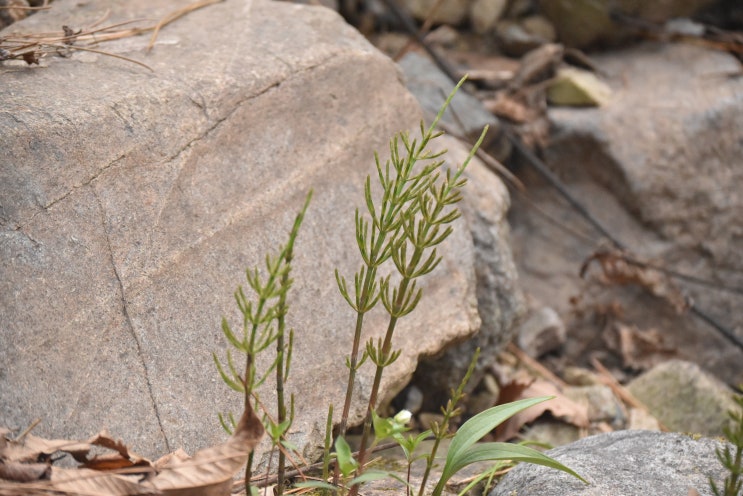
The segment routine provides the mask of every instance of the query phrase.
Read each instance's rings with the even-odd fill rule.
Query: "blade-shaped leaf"
[[[447,464],[461,456],[462,452],[474,444],[504,421],[519,412],[539,403],[554,398],[552,397],[541,397],[521,400],[493,407],[476,415],[470,419],[461,426],[452,440],[447,456]]]
[[[474,445],[460,453],[456,461],[449,466],[448,462],[441,479],[447,479],[466,466],[476,462],[498,460],[509,460],[536,464],[559,470],[567,473],[577,478],[583,482],[588,483],[585,479],[571,469],[550,457],[538,451],[528,447],[510,443],[496,442],[491,443],[483,443]]]

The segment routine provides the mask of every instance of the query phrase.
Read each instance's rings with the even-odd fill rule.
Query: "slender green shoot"
[[[477,364],[480,353],[479,346],[475,351],[464,376],[456,389],[452,391],[451,395],[446,405],[442,410],[443,416],[441,423],[434,423],[431,428],[435,439],[430,454],[426,459],[426,466],[422,480],[419,489],[418,496],[423,496],[426,484],[433,468],[441,442],[449,436],[450,423],[453,419],[461,414],[461,410],[459,406],[465,395],[464,391],[471,378]]]
[[[222,380],[232,389],[243,394],[246,409],[255,396],[257,389],[272,372],[276,372],[279,407],[279,417],[276,423],[268,421],[266,427],[275,445],[279,443],[291,424],[291,417],[287,417],[282,385],[288,376],[293,333],[289,332],[289,340],[285,339],[285,318],[287,311],[286,296],[292,284],[290,276],[293,247],[312,195],[311,191],[307,196],[303,208],[295,219],[287,244],[274,256],[267,255],[265,261],[265,276],[257,268],[246,270],[246,278],[256,300],[249,300],[241,285],[235,293],[235,299],[243,318],[243,331],[241,336],[233,331],[226,318],[222,319],[222,332],[232,348],[245,355],[245,367],[239,372],[229,349],[225,365],[213,352],[213,359]],[[267,369],[260,375],[256,365],[258,354],[272,345],[276,345],[277,357]],[[250,481],[252,474],[253,454],[251,453],[245,468],[246,493],[251,493]],[[227,424],[225,416],[220,414],[220,423],[229,432],[234,426],[234,416],[228,414],[232,428]],[[280,471],[283,464],[283,452],[280,452]]]
[[[444,162],[435,160],[444,153],[433,153],[427,150],[430,141],[442,134],[435,130],[454,94],[464,82],[463,77],[427,130],[421,122],[421,133],[420,144],[415,140],[411,142],[404,133],[394,138],[390,144],[390,158],[383,167],[376,152],[375,157],[378,180],[383,190],[381,199],[375,201],[371,185],[371,177],[367,177],[365,184],[365,199],[368,217],[357,209],[355,215],[356,237],[363,263],[355,275],[353,288],[349,288],[346,279],[336,270],[336,279],[342,296],[356,313],[356,319],[351,352],[346,361],[349,373],[345,398],[339,426],[339,436],[345,436],[357,371],[366,358],[366,354],[361,354],[361,335],[365,314],[377,304],[382,295],[381,288],[384,278],[378,277],[379,267],[393,256],[394,244],[398,244],[406,212],[409,219],[417,210],[420,197],[431,185],[434,173]],[[399,141],[404,144],[407,155],[401,158],[399,151]],[[420,170],[416,170],[417,163],[423,161],[429,162]],[[371,421],[370,414],[366,420]]]
[[[743,495],[743,395],[734,395],[734,400],[739,408],[735,410],[728,411],[729,425],[723,428],[723,432],[727,441],[731,444],[726,444],[724,448],[717,448],[716,453],[717,457],[721,463],[728,471],[728,476],[726,477],[722,487],[718,486],[712,478],[709,479],[710,486],[715,496],[739,496]]]
[[[417,279],[432,272],[442,260],[435,248],[453,232],[451,223],[461,215],[455,206],[462,199],[461,188],[467,183],[463,175],[468,164],[483,141],[487,128],[483,132],[464,163],[453,172],[448,169],[442,178],[441,170],[444,160],[437,160],[443,153],[434,153],[426,149],[429,142],[442,134],[435,131],[435,126],[458,89],[459,84],[446,101],[434,122],[426,131],[421,123],[421,145],[403,133],[392,141],[391,158],[386,170],[391,162],[399,178],[401,172],[413,171],[416,163],[421,160],[428,161],[415,176],[416,183],[406,191],[402,185],[398,188],[411,193],[401,202],[397,196],[396,180],[380,173],[380,181],[384,189],[383,200],[389,198],[396,214],[393,231],[389,243],[389,254],[400,280],[394,285],[390,276],[379,279],[379,298],[389,316],[387,328],[383,340],[369,341],[366,346],[366,354],[376,366],[374,378],[369,397],[359,453],[360,473],[366,461],[374,411],[376,407],[383,371],[399,357],[401,350],[393,350],[392,341],[398,320],[415,310],[422,296],[422,291],[417,285]],[[374,202],[368,197],[369,213],[375,223],[384,211],[377,213],[373,208]],[[399,155],[398,142],[404,147],[405,155]],[[355,496],[359,487],[353,486],[350,495]],[[364,230],[356,235],[363,241],[365,234]],[[365,244],[360,244],[363,256]]]

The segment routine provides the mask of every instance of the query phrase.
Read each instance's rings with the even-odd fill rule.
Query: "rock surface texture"
[[[692,488],[703,496],[712,495],[708,481],[709,476],[721,484],[725,476],[725,471],[715,456],[715,450],[721,443],[708,438],[696,440],[682,434],[663,433],[644,431],[619,431],[585,438],[565,446],[548,451],[548,455],[574,470],[588,481],[588,485],[565,473],[539,466],[523,464],[510,471],[489,496],[565,496],[572,495],[595,496],[618,496],[641,495],[670,496],[687,495]]]
[[[0,424],[19,430],[41,416],[40,436],[86,438],[105,426],[141,454],[153,457],[180,446],[190,452],[223,439],[216,412],[239,409],[240,398],[220,381],[210,355],[227,347],[219,326],[222,315],[240,329],[239,313],[231,296],[238,285],[245,285],[244,268],[263,265],[264,255],[282,244],[309,188],[315,193],[297,242],[289,323],[297,332],[288,393],[296,393],[298,415],[291,441],[312,448],[322,436],[328,404],[342,405],[346,370],[344,363],[355,318],[337,291],[333,269],[351,278],[361,263],[355,247],[353,209],[363,203],[363,178],[373,171],[373,151],[386,152],[391,135],[403,129],[416,129],[422,111],[401,83],[398,69],[330,10],[279,2],[230,0],[193,12],[163,29],[151,54],[144,55],[147,38],[128,38],[106,44],[105,50],[145,61],[154,71],[110,57],[85,52],[66,59],[44,59],[41,67],[1,66],[3,111],[0,115],[0,381]],[[419,358],[476,332],[481,322],[477,312],[473,234],[461,221],[441,252],[444,260],[424,286],[425,296],[416,314],[402,321],[394,344],[404,352],[387,372],[383,396],[388,399],[405,385]],[[91,24],[103,13],[95,3],[58,0],[52,9],[15,24],[13,30],[42,31]],[[471,205],[490,204],[494,219],[501,219],[509,200],[500,182],[474,163],[472,172],[480,183]],[[174,7],[166,0],[109,2],[112,23],[137,18],[160,18]],[[386,325],[382,314],[370,315],[371,337],[380,335]],[[368,395],[372,372],[364,367],[357,386],[362,396]],[[261,398],[270,405],[274,398],[269,380]],[[351,414],[359,421],[364,407],[357,401]]]

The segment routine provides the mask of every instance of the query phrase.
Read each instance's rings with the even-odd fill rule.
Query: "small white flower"
[[[396,414],[393,418],[394,422],[398,424],[403,425],[407,425],[410,421],[412,417],[412,413],[410,411],[406,410],[402,410]]]

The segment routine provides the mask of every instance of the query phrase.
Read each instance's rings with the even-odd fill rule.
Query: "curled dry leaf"
[[[521,427],[533,421],[548,411],[555,417],[580,428],[588,428],[589,422],[587,408],[571,400],[562,394],[554,384],[544,380],[536,380],[521,391],[517,397],[503,397],[499,398],[499,403],[515,401],[519,399],[532,398],[544,396],[555,396],[555,398],[536,405],[515,415],[499,426],[496,432],[496,437],[503,441],[516,437]]]
[[[539,111],[532,108],[522,101],[512,96],[508,95],[501,91],[491,99],[483,101],[483,106],[488,110],[498,117],[506,119],[515,123],[521,124],[535,119],[540,115]]]
[[[0,463],[0,479],[4,479],[9,481],[24,482],[28,482],[40,480],[49,479],[51,472],[51,466],[45,463],[23,463],[12,461],[10,462]]]
[[[162,494],[174,496],[188,496],[192,495],[209,496],[226,496],[230,494],[233,477],[246,462],[249,455],[258,443],[264,432],[263,425],[252,409],[248,406],[231,437],[226,443],[199,451],[189,460],[183,460],[173,457],[156,477],[146,484]]]
[[[42,459],[47,459],[54,453],[60,451],[68,453],[74,457],[77,461],[82,461],[91,448],[89,444],[73,440],[66,440],[62,439],[50,440],[35,436],[31,434],[26,434],[23,444],[13,440],[6,440],[4,449],[0,449],[0,460],[7,462],[11,461],[26,462],[36,462]]]
[[[244,413],[232,437],[226,443],[199,451],[191,458],[184,457],[181,450],[160,461],[160,469],[157,475],[143,482],[139,481],[141,474],[131,477],[86,468],[74,469],[51,468],[50,480],[42,480],[49,477],[37,464],[23,464],[6,456],[17,448],[11,440],[0,444],[0,467],[8,468],[10,463],[14,464],[10,473],[18,474],[13,480],[8,480],[0,471],[0,496],[8,496],[36,494],[43,495],[126,496],[134,495],[207,496],[226,496],[230,494],[232,479],[246,462],[249,455],[261,439],[264,431],[262,423],[250,406]],[[69,451],[71,446],[79,448],[73,451],[84,460],[92,444],[114,449],[114,465],[129,466],[135,461],[145,465],[148,470],[155,470],[148,461],[132,453],[121,441],[114,440],[105,431],[90,439],[90,444],[61,440],[52,441],[28,436],[26,442],[31,442],[33,449],[23,446],[25,454],[60,450]],[[45,470],[50,468],[43,464]]]
[[[636,261],[621,251],[609,249],[600,249],[593,254],[581,265],[580,276],[584,277],[593,261],[597,261],[602,269],[603,280],[606,284],[627,285],[637,285],[645,289],[655,296],[664,300],[670,304],[679,315],[689,309],[689,302],[681,291],[665,274],[642,263]]]
[[[83,467],[98,470],[113,470],[137,466],[150,466],[151,462],[131,451],[122,440],[116,440],[105,429],[87,441],[90,445],[99,446],[116,452],[114,453],[94,456],[93,458],[84,460]]]
[[[677,351],[675,347],[667,343],[664,334],[655,329],[641,330],[634,326],[629,326],[616,321],[613,326],[604,331],[604,340],[610,348],[621,356],[624,366],[637,370],[643,370],[651,368],[659,363],[666,361],[677,356]]]

